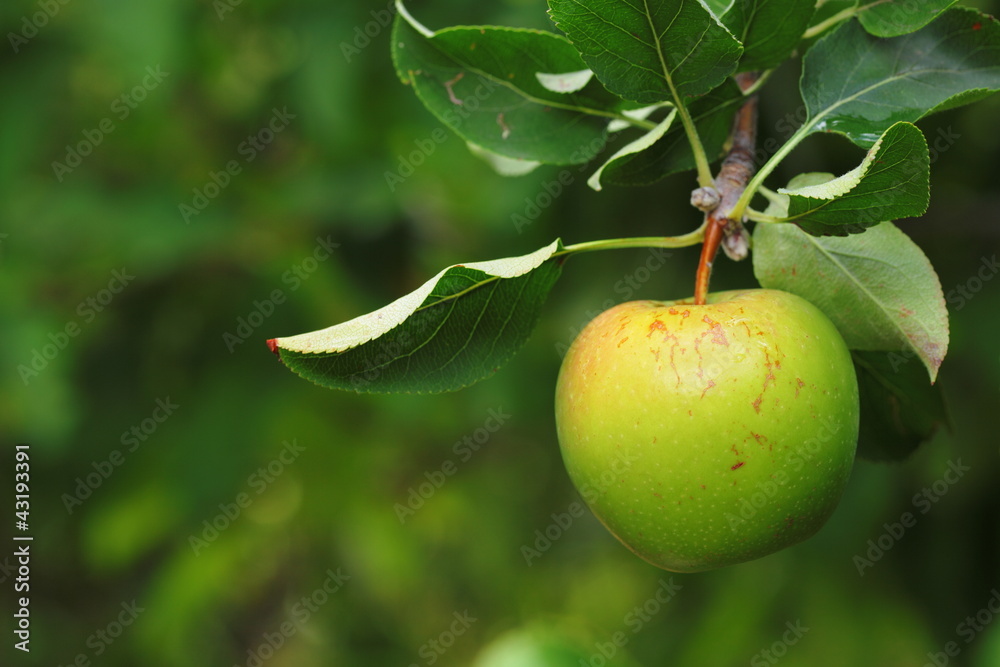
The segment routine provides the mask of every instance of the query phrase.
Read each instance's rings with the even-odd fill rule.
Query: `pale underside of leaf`
[[[416,30],[425,37],[433,37],[433,31],[429,29],[413,17],[405,6],[402,0],[395,0],[395,6],[397,11],[400,16],[404,17],[407,22]]]
[[[754,273],[763,286],[793,292],[814,303],[831,318],[850,348],[861,350],[908,350],[921,358],[933,382],[947,350],[949,337],[947,312],[939,279],[921,249],[890,222],[883,222],[861,234],[845,237],[814,237],[789,224],[759,224],[754,233]],[[776,203],[769,210],[780,214],[780,204]]]
[[[881,137],[868,152],[860,165],[840,176],[822,182],[818,182],[796,188],[779,188],[778,193],[809,198],[831,200],[843,196],[852,190],[861,182],[862,178],[870,167],[882,143]]]
[[[703,4],[718,18],[721,18],[732,5],[734,0],[703,0]]]
[[[635,109],[625,110],[621,113],[628,118],[641,121],[645,120],[654,112],[658,109],[666,107],[672,107],[674,104],[667,102],[651,105]],[[615,119],[608,124],[608,132],[613,133],[634,127],[633,124],[625,120]]]
[[[540,166],[541,162],[516,158],[511,158],[498,154],[470,141],[467,141],[467,146],[472,153],[487,162],[499,175],[506,176],[520,176],[528,174]]]
[[[553,74],[539,72],[535,75],[541,85],[552,92],[561,93],[569,93],[578,91],[582,89],[589,83],[593,76],[593,71],[589,69],[585,69],[579,71]]]

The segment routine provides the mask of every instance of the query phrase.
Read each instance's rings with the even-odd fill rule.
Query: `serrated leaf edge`
[[[526,255],[450,266],[437,274],[412,292],[379,309],[331,327],[293,336],[274,339],[274,344],[278,349],[307,354],[325,354],[342,352],[376,339],[404,322],[416,312],[430,295],[440,279],[449,271],[455,268],[465,268],[483,272],[489,278],[468,289],[473,289],[497,279],[519,277],[537,268],[559,250],[561,243],[558,239],[547,246]]]
[[[905,331],[895,324],[899,321],[894,316],[894,310],[882,302],[837,259],[832,252],[821,244],[818,237],[806,234],[808,240],[816,246],[818,250],[859,288],[885,315],[887,320],[895,326],[901,341],[907,341],[908,346],[921,360],[927,369],[932,385],[936,380],[939,368],[946,354],[950,337],[950,323],[946,317],[945,321],[945,339],[943,345],[943,349],[938,357],[932,358],[916,345],[912,341]],[[889,225],[902,235],[919,250],[924,262],[930,267],[930,263],[923,251],[896,226],[888,221],[879,223]],[[937,290],[937,299],[944,301],[943,291],[937,274],[931,265],[931,272],[935,279]]]

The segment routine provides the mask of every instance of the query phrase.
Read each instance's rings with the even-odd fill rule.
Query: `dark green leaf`
[[[450,267],[408,295],[376,311],[323,330],[269,341],[269,345],[289,368],[306,379],[327,387],[369,393],[418,393],[456,390],[490,376],[524,344],[538,319],[544,301],[561,272],[561,259],[552,256],[562,247],[557,241],[529,255]]]
[[[596,172],[588,179],[588,186],[597,191],[601,191],[604,170],[612,164],[618,161],[646,151],[667,133],[677,115],[677,110],[673,109],[656,127],[630,142],[616,152],[598,168]]]
[[[861,407],[858,455],[871,461],[897,461],[906,458],[919,446],[932,438],[939,428],[949,423],[945,402],[939,386],[930,386],[919,365],[896,353],[870,352],[853,352],[857,374]]]
[[[932,382],[947,351],[949,339],[948,318],[940,282],[930,263],[918,246],[890,222],[884,222],[860,234],[844,237],[818,237],[807,234],[794,225],[759,223],[753,233],[753,262],[755,275],[762,286],[784,290],[801,296],[819,307],[834,323],[851,349],[875,351],[902,351],[918,356],[926,366]],[[774,204],[768,212],[781,216],[781,204]]]
[[[747,71],[771,69],[782,63],[795,50],[815,11],[815,2],[811,0],[734,0],[722,17],[722,22],[744,46],[744,52],[738,67],[738,71]]]
[[[872,3],[858,15],[861,24],[870,34],[880,37],[892,37],[907,34],[917,30],[934,20],[942,12],[956,2],[956,0],[885,0]]]
[[[601,183],[620,185],[647,185],[655,182],[670,174],[692,169],[695,165],[694,156],[680,123],[674,123],[664,136],[644,151],[612,160],[605,168],[601,176]],[[691,103],[688,108],[709,159],[720,157],[732,126],[732,119],[744,99],[735,83],[730,81]]]
[[[578,88],[587,78],[586,66],[573,46],[562,36],[539,31],[489,27],[456,27],[430,34],[402,9],[395,19],[392,50],[397,73],[403,82],[412,85],[419,98],[434,115],[464,139],[498,155],[518,159],[560,164],[587,163],[604,145],[604,131],[610,119],[619,117],[615,106],[622,104],[593,80]]]
[[[784,219],[793,222],[810,234],[844,236],[850,233],[858,233],[885,220],[922,215],[926,210],[929,200],[929,155],[926,141],[918,128],[910,123],[898,123],[887,130],[870,150],[860,166],[838,178],[793,189],[780,189],[779,193],[788,197],[788,215]]]
[[[640,2],[625,2],[617,0],[549,0],[550,13],[555,23],[573,42],[589,66],[608,89],[624,98],[645,104],[667,101],[684,104],[687,97],[702,95],[722,84],[735,69],[743,47],[699,0],[644,0]]]
[[[868,148],[892,125],[901,121],[913,122],[933,112],[978,100],[1000,89],[1000,24],[994,19],[969,9],[953,8],[943,13],[939,19],[916,32],[900,37],[881,39],[868,34],[856,20],[847,22],[816,42],[804,57],[800,88],[808,113],[807,126],[811,132],[826,131],[842,133],[860,146]]]

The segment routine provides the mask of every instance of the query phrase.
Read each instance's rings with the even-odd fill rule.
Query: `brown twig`
[[[740,198],[755,170],[754,157],[756,142],[757,114],[757,95],[752,95],[745,101],[735,117],[731,134],[731,148],[722,163],[714,183],[718,196],[718,204],[706,212],[706,224],[704,241],[696,275],[694,301],[695,305],[703,305],[706,301],[713,263],[720,245],[725,243],[726,252],[735,259],[741,259],[747,255],[747,239],[742,220],[730,220],[729,213]],[[756,80],[756,73],[745,73],[737,76],[737,81],[744,91]]]

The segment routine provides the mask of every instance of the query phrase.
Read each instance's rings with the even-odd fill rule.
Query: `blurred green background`
[[[931,209],[924,218],[900,223],[927,252],[951,298],[952,344],[940,376],[954,424],[905,462],[888,466],[859,462],[840,508],[819,535],[801,545],[749,564],[697,575],[670,575],[632,556],[587,513],[562,529],[555,520],[578,500],[560,462],[550,404],[561,351],[595,312],[626,298],[678,298],[691,295],[697,250],[675,251],[634,294],[618,281],[643,276],[648,250],[582,256],[569,262],[534,336],[519,356],[492,379],[459,393],[437,396],[359,396],[317,388],[286,371],[263,341],[327,326],[384,305],[449,264],[526,253],[560,236],[568,243],[612,236],[684,233],[700,222],[686,201],[694,179],[681,174],[651,188],[588,190],[585,171],[531,224],[517,229],[512,221],[562,171],[552,166],[518,179],[501,179],[451,134],[394,190],[384,176],[440,126],[391,69],[386,2],[51,0],[2,4],[0,64],[0,320],[2,365],[3,509],[11,507],[14,442],[32,444],[31,655],[13,650],[8,611],[0,663],[50,665],[505,665],[848,665],[1000,665],[1000,621],[988,607],[1000,584],[1000,497],[998,451],[1000,277],[969,283],[1000,247],[1000,98],[923,120],[927,137],[958,137],[933,163]],[[488,23],[549,28],[543,0],[414,0],[410,9],[428,26]],[[861,155],[838,136],[811,138],[771,180],[775,184],[802,170],[846,171]],[[768,86],[760,123],[764,135],[797,106],[795,65],[786,65]],[[750,263],[719,262],[713,289],[754,286]],[[2,600],[13,596],[12,548],[0,551]],[[883,535],[908,510],[918,521],[897,540]],[[857,563],[881,538],[886,549],[860,576]],[[940,494],[925,514],[914,497],[937,482]],[[949,463],[970,467],[953,486],[941,482]],[[420,492],[430,496],[401,520],[398,509]],[[477,450],[454,446],[467,436],[482,443]],[[434,488],[449,460],[456,471]],[[542,549],[528,564],[524,548]]]

